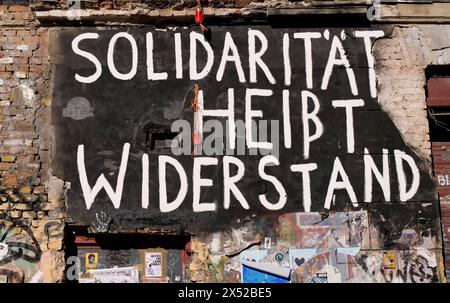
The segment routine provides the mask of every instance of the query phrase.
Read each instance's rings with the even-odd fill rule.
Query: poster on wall
[[[90,276],[85,282],[90,283],[90,282],[99,283],[139,283],[139,271],[134,267],[124,267],[120,268],[119,267],[115,268],[101,269],[89,270],[87,271]]]
[[[99,253],[97,252],[93,253],[86,253],[85,258],[85,266],[86,270],[98,269],[99,259]]]
[[[162,276],[162,253],[158,252],[146,252],[145,255],[145,274],[146,278],[158,278]]]

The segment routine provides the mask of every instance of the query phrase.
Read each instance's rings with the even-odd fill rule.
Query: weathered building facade
[[[306,1],[201,1],[205,30],[195,23],[198,1],[48,1],[3,1],[0,10],[0,121],[1,132],[0,277],[5,282],[129,281],[156,282],[445,282],[449,272],[450,203],[446,195],[446,145],[450,139],[445,130],[446,107],[450,107],[450,92],[444,82],[450,75],[450,1],[370,1],[362,0]]]

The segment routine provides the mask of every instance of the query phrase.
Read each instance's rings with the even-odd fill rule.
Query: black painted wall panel
[[[258,83],[249,83],[247,27],[243,26],[211,27],[215,60],[209,76],[197,82],[204,93],[206,109],[227,109],[227,88],[235,88],[235,118],[244,120],[245,116],[245,90],[249,88],[272,89],[273,97],[255,97],[253,108],[263,110],[265,120],[280,120],[280,166],[265,169],[278,178],[286,190],[288,199],[284,208],[275,212],[265,209],[258,200],[258,195],[267,193],[269,201],[278,200],[278,194],[271,183],[262,180],[258,174],[258,163],[262,156],[236,156],[245,163],[245,176],[237,184],[251,206],[248,212],[232,197],[230,210],[223,210],[223,184],[222,155],[218,167],[204,167],[201,177],[213,179],[214,186],[201,188],[201,201],[208,202],[215,201],[219,207],[216,212],[192,213],[192,173],[193,159],[191,155],[175,157],[183,166],[188,177],[188,194],[179,209],[169,213],[160,213],[159,207],[158,153],[171,155],[170,151],[150,151],[145,146],[144,126],[150,122],[169,127],[176,119],[194,120],[190,105],[193,95],[192,88],[195,81],[189,80],[189,33],[194,29],[178,29],[174,31],[157,31],[151,27],[96,30],[90,28],[64,29],[54,36],[57,47],[52,56],[56,66],[52,118],[55,129],[55,151],[52,164],[54,174],[72,184],[68,195],[68,215],[79,224],[89,224],[101,210],[110,216],[115,224],[122,227],[158,227],[186,230],[220,229],[245,216],[303,211],[301,174],[289,171],[292,164],[317,163],[318,169],[311,173],[312,211],[322,210],[335,158],[339,157],[360,203],[364,202],[364,148],[368,149],[380,169],[382,148],[389,151],[391,199],[385,202],[381,189],[376,185],[373,192],[373,203],[399,202],[397,175],[393,153],[397,148],[412,157],[420,170],[420,188],[410,201],[436,202],[435,186],[426,165],[404,141],[389,116],[370,95],[368,68],[363,39],[352,37],[355,29],[330,29],[330,40],[323,39],[324,29],[273,29],[267,26],[250,27],[263,32],[269,42],[263,59],[276,79],[277,84],[270,84],[259,68],[257,75]],[[319,98],[321,108],[318,115],[325,127],[322,137],[311,144],[310,159],[303,159],[303,126],[301,116],[301,91],[307,89],[305,79],[304,46],[302,40],[293,40],[293,32],[318,31],[323,38],[313,40],[313,89],[308,89]],[[124,142],[131,144],[123,194],[120,208],[115,210],[104,190],[99,193],[91,209],[87,210],[80,186],[77,164],[77,146],[82,143],[85,148],[85,161],[90,187],[103,172],[114,188]],[[126,31],[136,40],[139,52],[138,73],[132,80],[124,81],[116,79],[109,73],[106,58],[109,40],[118,31]],[[327,90],[319,89],[329,55],[333,35],[340,37],[342,30],[346,31],[346,40],[341,40],[356,78],[359,94],[355,97],[351,92],[345,68],[335,67]],[[217,82],[215,77],[222,53],[225,32],[230,32],[238,48],[247,83],[239,83],[233,63],[228,63],[222,82]],[[93,64],[72,51],[71,44],[75,36],[87,32],[99,33],[99,39],[82,41],[80,48],[93,54],[100,60],[103,70],[101,77],[93,84],[78,83],[73,76],[77,73],[86,76],[94,72]],[[354,109],[355,153],[347,153],[345,109],[333,109],[332,100],[363,99],[366,105]],[[169,79],[165,81],[147,80],[145,38],[147,32],[153,32],[155,46],[154,55],[156,71],[168,71]],[[292,149],[284,148],[282,125],[282,89],[289,89],[292,133]],[[62,114],[73,97],[82,97],[89,101],[93,115],[77,121]],[[149,154],[150,204],[148,209],[141,208],[142,156],[145,152]],[[282,38],[285,33],[290,35],[292,75],[291,86],[284,85]],[[115,60],[119,71],[128,71],[131,60],[129,43],[122,39],[116,45]],[[175,79],[174,32],[181,33],[183,54],[183,79]],[[167,177],[168,200],[174,199],[179,188],[179,178],[172,168],[168,166]],[[338,190],[333,210],[343,209],[350,202],[345,190]],[[198,66],[203,66],[205,59],[199,52]],[[409,187],[412,179],[410,171],[405,169]]]

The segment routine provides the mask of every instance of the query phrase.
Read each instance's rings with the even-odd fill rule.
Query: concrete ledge
[[[151,23],[160,23],[169,21],[178,22],[185,22],[192,23],[195,13],[195,9],[175,10],[171,9],[158,9],[154,10],[148,9],[136,9],[128,11],[120,10],[100,10],[84,9],[77,12],[64,10],[35,11],[36,18],[43,24],[92,23],[98,24],[113,23],[130,23],[134,24]],[[367,11],[367,6],[339,6],[322,7],[286,8],[248,7],[244,8],[204,8],[204,14],[206,19],[225,20],[232,18],[238,18],[258,20],[263,20],[270,16],[322,15],[354,14],[365,15]],[[74,18],[78,15],[78,19]]]
[[[58,10],[42,11],[36,11],[35,14],[38,21],[45,24],[52,23],[72,23],[76,24],[88,22],[100,23],[142,23],[167,21],[168,20],[178,22],[188,21],[192,22],[195,15],[195,10],[193,9],[180,10],[166,9],[158,9],[154,10],[146,9],[136,9],[128,11],[120,10],[98,10],[85,9],[77,11]],[[217,18],[226,17],[228,18],[233,15],[243,15],[242,9],[218,9],[206,8],[204,11],[205,16]]]
[[[414,4],[408,3],[401,3],[397,4],[384,4],[379,7],[380,15],[375,18],[374,22],[387,23],[450,23],[450,3],[431,3]]]
[[[324,7],[319,8],[317,7],[307,7],[299,9],[300,8],[294,9],[281,9],[271,8],[267,9],[267,16],[281,16],[304,15],[317,15],[324,14],[328,15],[333,14],[367,14],[367,6],[362,6],[342,7],[336,6],[338,7],[328,7],[330,8]]]
[[[141,9],[126,10],[103,10],[85,9],[77,11],[58,10],[40,11],[34,12],[38,21],[42,24],[48,25],[87,24],[114,24],[118,23],[127,24],[138,24],[179,22],[192,24],[195,13],[195,9],[174,10],[170,8],[166,9]],[[360,5],[309,6],[288,8],[270,8],[256,5],[243,8],[215,8],[205,7],[204,12],[206,20],[229,20],[235,18],[254,20],[265,20],[269,17],[291,16],[350,15],[366,17],[370,5]],[[377,7],[379,13],[372,22],[377,23],[450,23],[450,3],[429,3],[421,4],[404,2],[396,4],[382,4]]]

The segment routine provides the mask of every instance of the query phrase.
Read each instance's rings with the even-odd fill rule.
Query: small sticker
[[[86,270],[90,270],[97,269],[98,267],[98,258],[99,254],[97,253],[87,253],[85,259],[85,264]]]
[[[62,112],[63,117],[68,117],[74,120],[81,120],[85,119],[89,117],[94,117],[93,110],[91,107],[90,103],[86,98],[80,97],[75,97],[68,101],[67,105],[63,110],[63,114]]]
[[[396,256],[395,251],[385,251],[383,255],[383,264],[385,269],[395,269],[396,267]]]
[[[145,255],[146,268],[145,272],[147,278],[158,278],[162,276],[162,253],[158,252],[147,252]]]

